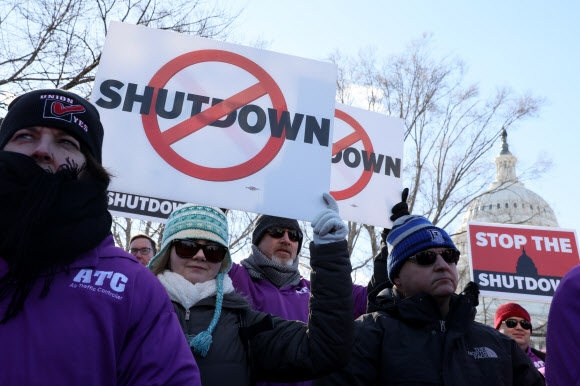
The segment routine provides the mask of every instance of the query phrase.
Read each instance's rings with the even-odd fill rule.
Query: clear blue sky
[[[379,57],[401,52],[408,43],[425,32],[433,34],[435,54],[456,56],[465,61],[469,69],[469,81],[478,83],[483,91],[490,92],[501,86],[509,86],[519,93],[530,91],[533,95],[546,98],[547,102],[537,118],[527,120],[509,132],[508,140],[511,152],[519,159],[517,169],[519,173],[534,163],[541,155],[553,161],[553,167],[541,180],[525,181],[526,186],[542,196],[553,207],[561,228],[576,229],[578,209],[576,196],[580,195],[580,183],[577,177],[580,166],[580,148],[576,110],[580,97],[580,77],[577,72],[580,68],[580,29],[578,21],[580,2],[570,1],[461,1],[457,0],[421,1],[364,0],[356,1],[334,0],[231,0],[235,7],[245,7],[236,25],[237,36],[233,40],[248,42],[260,38],[268,42],[268,50],[314,59],[323,60],[337,47],[346,54],[355,55],[360,48],[375,47]],[[496,148],[499,153],[499,141]]]

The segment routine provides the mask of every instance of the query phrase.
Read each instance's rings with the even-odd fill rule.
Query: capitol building
[[[553,211],[544,199],[524,186],[518,179],[516,172],[517,158],[510,153],[507,141],[507,132],[503,128],[501,136],[502,144],[500,153],[494,160],[497,170],[495,179],[484,193],[472,202],[464,215],[461,225],[453,237],[454,242],[461,252],[461,258],[458,264],[458,271],[460,279],[458,290],[460,292],[470,279],[469,255],[467,239],[467,223],[472,222],[480,222],[549,227],[558,227],[558,223]],[[549,312],[550,303],[526,301],[506,298],[497,298],[485,297],[480,295],[476,318],[477,321],[493,326],[495,311],[499,305],[509,302],[515,302],[521,305],[529,312],[532,320],[533,332],[530,344],[534,347],[540,349],[545,349],[546,326]]]

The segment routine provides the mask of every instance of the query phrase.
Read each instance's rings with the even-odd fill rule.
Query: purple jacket
[[[0,325],[0,385],[201,385],[198,369],[165,290],[155,276],[132,256],[114,245],[112,236],[108,236],[98,247],[82,255],[73,263],[69,274],[63,271],[57,273],[46,297],[40,300],[39,295],[43,281],[38,282],[29,295],[22,311],[4,325]],[[8,269],[6,261],[0,258],[0,277],[4,276]],[[4,315],[9,299],[0,303],[0,313]]]
[[[307,323],[309,313],[310,281],[302,278],[297,286],[287,286],[279,289],[267,280],[256,280],[251,278],[247,270],[244,266],[234,263],[229,273],[236,291],[243,294],[249,301],[253,309],[275,315],[290,320],[299,320]],[[353,320],[366,313],[367,299],[367,288],[362,286],[353,285],[353,291],[354,311]],[[311,385],[311,381],[306,382],[288,383],[268,383],[258,382],[258,385],[264,386],[269,385],[282,385],[305,386]]]
[[[561,386],[578,385],[580,381],[580,368],[577,361],[580,356],[580,333],[579,329],[580,317],[580,304],[578,300],[580,296],[580,266],[576,266],[565,275],[558,286],[551,303],[548,320],[546,347],[547,351],[545,373],[547,386]]]

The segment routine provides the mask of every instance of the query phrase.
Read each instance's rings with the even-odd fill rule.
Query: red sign
[[[468,230],[471,264],[473,279],[483,291],[500,293],[522,298],[537,299],[537,297],[551,297],[561,279],[569,270],[580,262],[575,232],[556,228],[519,226],[499,224],[469,223]]]
[[[365,151],[369,154],[373,152],[373,148],[372,143],[368,135],[362,126],[352,117],[341,110],[335,109],[335,118],[342,120],[355,130],[353,133],[345,137],[333,144],[332,153],[333,158],[338,153],[357,142],[362,141]],[[360,193],[367,186],[371,179],[373,173],[372,170],[363,170],[361,177],[351,186],[343,190],[330,192],[336,200],[344,200],[352,197]]]
[[[274,108],[280,114],[288,109],[281,90],[272,77],[262,68],[252,61],[240,55],[231,52],[219,50],[201,50],[184,54],[172,60],[159,69],[148,85],[154,88],[152,106],[156,104],[158,89],[162,88],[180,71],[195,64],[207,62],[218,62],[227,63],[242,68],[258,79],[258,83],[236,94],[161,133],[157,116],[154,112],[142,116],[143,126],[148,139],[157,153],[168,163],[176,169],[185,174],[196,178],[211,181],[228,181],[240,179],[256,173],[270,163],[280,151],[285,139],[284,134],[279,138],[271,136],[262,150],[251,159],[241,164],[224,168],[212,168],[196,164],[184,158],[171,148],[172,144],[192,134],[234,111],[265,95],[269,95]]]

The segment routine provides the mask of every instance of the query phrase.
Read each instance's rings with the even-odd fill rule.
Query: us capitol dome
[[[485,192],[471,203],[465,213],[461,225],[453,237],[453,241],[461,252],[461,258],[458,264],[458,271],[460,279],[458,290],[460,292],[470,279],[469,255],[467,241],[467,223],[472,222],[501,223],[506,224],[553,227],[558,227],[558,222],[550,205],[540,196],[527,188],[519,180],[516,174],[516,168],[517,158],[510,153],[507,141],[507,131],[502,128],[501,139],[501,151],[494,161],[496,165],[496,177]],[[499,305],[509,302],[515,302],[523,306],[531,315],[533,327],[533,333],[531,345],[537,348],[545,349],[545,339],[546,325],[549,308],[549,303],[536,302],[485,297],[480,295],[480,303],[477,309],[476,320],[493,326],[495,311]]]

